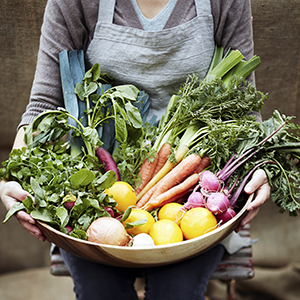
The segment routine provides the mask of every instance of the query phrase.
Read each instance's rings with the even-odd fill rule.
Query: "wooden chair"
[[[216,279],[226,283],[227,287],[227,300],[236,300],[236,292],[235,285],[237,280],[241,280],[250,279],[254,277],[254,272],[252,256],[252,248],[250,245],[249,247],[245,247],[240,250],[232,255],[225,255],[212,276],[211,279]],[[50,273],[55,276],[71,276],[59,252],[57,247],[51,255]],[[240,232],[241,236],[250,237],[250,226],[246,225]],[[139,298],[142,299],[142,296]]]

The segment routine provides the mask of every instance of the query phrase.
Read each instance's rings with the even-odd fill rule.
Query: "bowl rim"
[[[74,241],[83,243],[87,245],[98,246],[109,249],[114,249],[130,251],[148,250],[155,249],[162,249],[168,248],[171,246],[179,246],[183,244],[185,245],[190,244],[205,238],[209,236],[225,230],[225,228],[230,227],[240,218],[247,212],[247,206],[252,200],[255,194],[250,194],[247,200],[244,205],[236,215],[231,220],[227,221],[224,225],[220,226],[213,230],[198,237],[187,240],[182,240],[184,241],[168,244],[143,247],[137,247],[123,246],[111,245],[93,242],[88,241],[84,240],[74,237],[68,235],[56,229],[42,221],[36,220],[37,223],[48,230],[63,237]],[[236,228],[234,228],[226,235],[228,235]],[[225,235],[222,239],[226,237]]]

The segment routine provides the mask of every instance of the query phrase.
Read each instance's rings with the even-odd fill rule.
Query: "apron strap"
[[[115,0],[99,0],[98,21],[99,20],[104,23],[112,23],[113,21],[114,12],[115,8]]]
[[[211,14],[211,0],[195,0],[195,4],[197,15],[198,16],[204,14]]]

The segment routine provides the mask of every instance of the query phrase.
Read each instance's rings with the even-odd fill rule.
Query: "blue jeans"
[[[203,300],[207,285],[209,279],[219,263],[226,249],[220,244],[204,253],[194,258],[177,263],[164,266],[145,268],[128,268],[108,266],[87,261],[79,258],[60,249],[60,251],[73,279],[76,296],[76,300],[137,300],[137,295],[133,285],[137,277],[145,277],[146,283],[146,288],[145,299],[150,300]]]

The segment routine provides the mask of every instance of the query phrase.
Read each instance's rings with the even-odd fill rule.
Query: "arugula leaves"
[[[1,178],[18,181],[24,189],[34,196],[28,197],[22,202],[16,203],[8,213],[3,223],[7,222],[11,216],[20,210],[24,209],[34,218],[47,223],[64,232],[66,232],[65,226],[70,225],[74,231],[79,230],[85,231],[92,221],[101,216],[110,216],[103,207],[111,207],[116,211],[116,204],[114,200],[108,197],[103,191],[108,188],[116,181],[116,174],[112,171],[101,173],[102,165],[93,157],[88,156],[82,157],[72,157],[70,154],[70,147],[65,147],[61,140],[49,144],[41,145],[35,148],[30,148],[16,149],[12,151],[8,160],[2,163],[3,167],[0,174]],[[74,207],[69,211],[64,205],[65,202],[76,200]],[[85,236],[80,233],[80,237]]]

